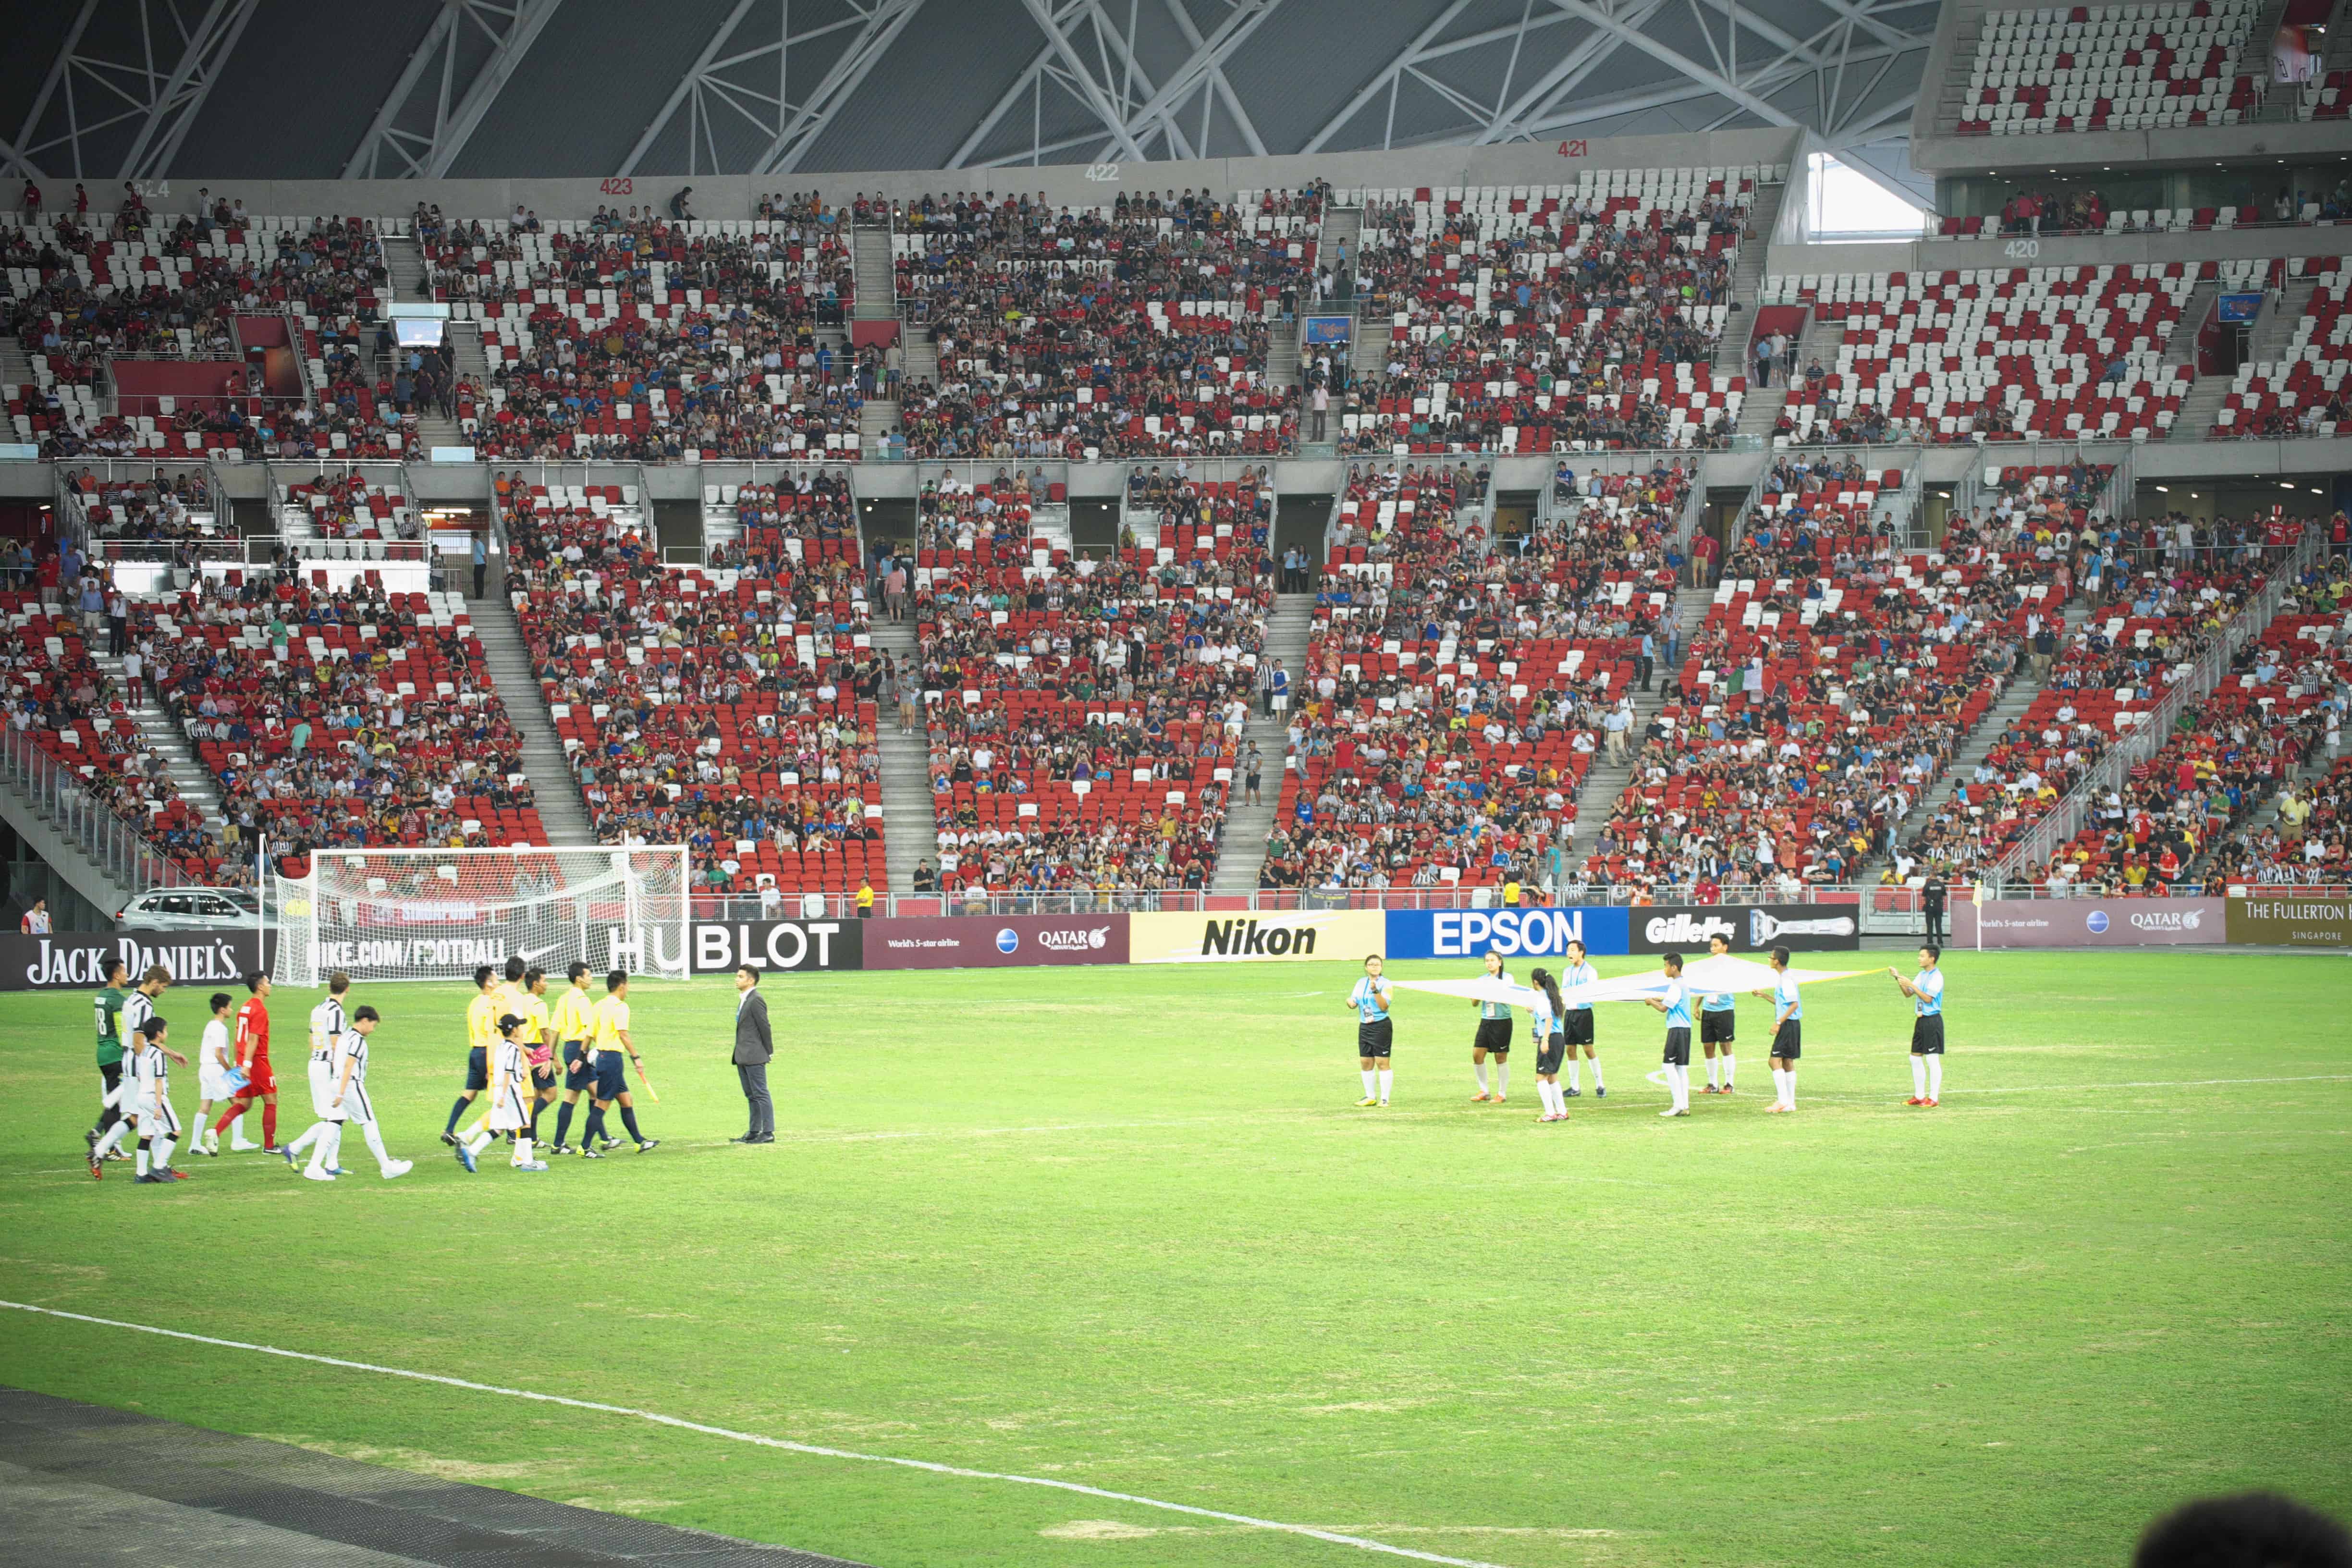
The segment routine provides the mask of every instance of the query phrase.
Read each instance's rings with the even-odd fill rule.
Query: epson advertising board
[[[1563,956],[1570,941],[1581,941],[1589,953],[1619,954],[1628,952],[1629,911],[1621,906],[1391,911],[1387,914],[1386,954],[1392,959],[1479,959],[1491,950],[1507,958]]]

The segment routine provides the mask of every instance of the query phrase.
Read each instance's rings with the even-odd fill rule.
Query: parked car
[[[257,895],[248,889],[201,888],[154,889],[135,897],[117,914],[118,930],[206,930],[253,925],[260,909]]]

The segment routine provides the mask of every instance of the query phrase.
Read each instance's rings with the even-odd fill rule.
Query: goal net
[[[278,879],[278,940],[271,971],[278,983],[309,988],[339,969],[362,981],[470,979],[478,964],[502,966],[511,955],[560,976],[573,961],[584,961],[600,974],[614,969],[680,979],[688,974],[688,858],[684,846],[653,847],[365,849],[314,849],[308,878]]]

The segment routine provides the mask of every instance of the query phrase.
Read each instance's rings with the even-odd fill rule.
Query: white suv
[[[134,898],[117,914],[118,930],[212,930],[253,925],[259,908],[255,895],[248,890],[230,889],[181,888],[152,889]]]

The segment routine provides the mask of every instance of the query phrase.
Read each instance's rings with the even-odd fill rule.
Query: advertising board
[[[1385,952],[1387,915],[1383,911],[1350,910],[1318,911],[1250,911],[1229,913],[1147,913],[1129,916],[1129,942],[1130,962],[1147,963],[1339,960],[1359,962],[1368,954]]]

